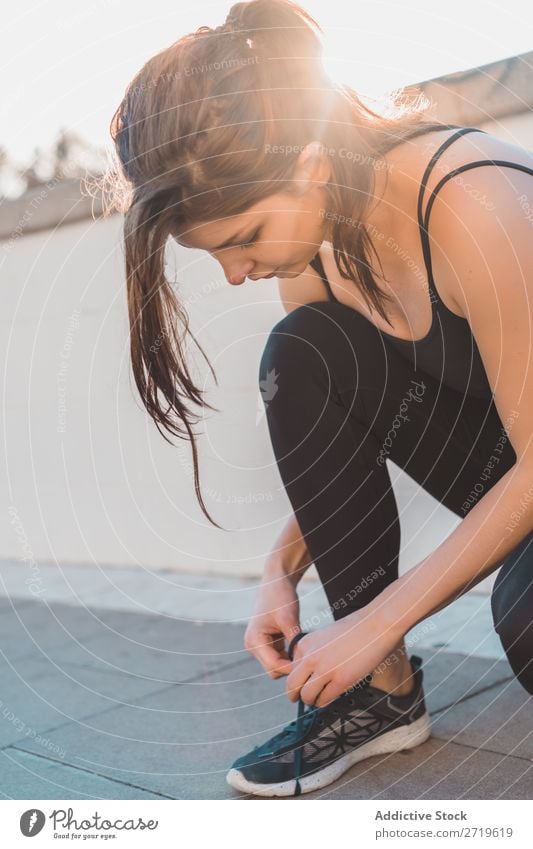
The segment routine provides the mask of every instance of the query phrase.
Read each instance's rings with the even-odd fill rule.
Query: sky
[[[180,0],[21,0],[4,6],[0,36],[0,62],[3,66],[3,83],[0,107],[0,144],[18,164],[29,162],[36,147],[50,147],[61,127],[76,132],[96,146],[110,149],[109,121],[129,81],[149,57],[200,25],[216,26],[222,23],[232,3],[219,0],[197,0],[180,5]],[[374,96],[383,91],[491,62],[533,49],[533,17],[530,0],[353,0],[301,0],[301,4],[316,18],[325,31],[324,53],[327,72],[362,93]]]

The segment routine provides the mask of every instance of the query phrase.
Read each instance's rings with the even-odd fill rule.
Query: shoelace
[[[302,762],[303,745],[297,745],[294,751],[295,796],[299,796],[301,793],[300,776],[301,777]],[[303,719],[305,711],[305,704],[300,697],[298,703],[296,726],[296,740],[299,741],[301,737],[301,733],[304,725]],[[305,636],[307,632],[300,631],[291,640],[288,647],[287,652],[290,661],[293,662],[293,651],[298,641]]]
[[[298,701],[297,718],[287,728],[295,727],[296,732],[295,736],[296,742],[298,744],[301,740],[305,725],[305,721],[311,713],[315,712],[318,708],[310,707],[306,712],[306,706],[300,697]],[[294,752],[295,796],[301,795],[301,786],[300,782],[302,767],[303,743],[295,746]],[[307,632],[300,631],[291,640],[288,646],[287,653],[290,661],[293,662],[293,653],[297,642],[305,636]],[[365,689],[369,684],[369,679],[363,679],[355,685]]]

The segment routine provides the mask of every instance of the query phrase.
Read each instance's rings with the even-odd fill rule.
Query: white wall
[[[210,394],[210,400],[224,412],[211,415],[202,430],[209,431],[201,466],[205,501],[216,519],[233,533],[219,531],[208,524],[197,505],[190,475],[191,460],[188,444],[167,445],[140,405],[129,369],[128,332],[120,234],[121,218],[116,215],[104,221],[87,221],[20,238],[3,251],[0,311],[5,413],[3,420],[4,451],[0,513],[2,525],[0,558],[21,556],[21,539],[37,559],[83,562],[130,563],[200,569],[257,570],[287,505],[271,453],[264,417],[256,427],[258,360],[269,329],[283,315],[275,282],[263,281],[237,290],[225,283],[218,264],[200,252],[180,250],[181,275],[180,296],[187,304],[199,340],[212,360],[220,383]],[[201,372],[207,371],[194,347],[190,350]],[[10,521],[17,515],[17,530]]]
[[[209,414],[201,447],[201,477],[206,504],[215,518],[232,532],[218,531],[206,522],[196,502],[190,472],[190,453],[187,442],[174,447],[165,443],[137,399],[129,367],[128,334],[119,215],[105,220],[87,220],[1,243],[0,312],[3,404],[2,433],[4,450],[0,495],[0,558],[80,563],[126,564],[239,574],[257,574],[290,509],[277,471],[264,418],[256,382],[259,359],[269,330],[283,314],[275,281],[267,280],[235,288],[226,284],[219,265],[203,253],[176,248],[169,252],[169,273],[180,267],[179,295],[188,305],[192,326],[212,362],[219,381],[218,389],[209,380],[209,398],[222,412]],[[402,569],[415,562],[443,539],[459,520],[422,491],[395,467],[391,466],[402,518]],[[532,123],[510,119],[486,129],[533,148]],[[190,348],[201,372],[208,374],[199,353]]]

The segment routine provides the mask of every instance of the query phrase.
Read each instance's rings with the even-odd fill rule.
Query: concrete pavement
[[[41,574],[41,594],[32,594],[24,583],[21,563],[3,563],[0,568],[0,798],[29,799],[246,799],[226,784],[225,773],[234,758],[273,735],[295,716],[295,707],[284,695],[285,679],[271,681],[243,647],[243,632],[254,592],[254,581],[166,572],[146,573],[127,569],[91,570],[84,567],[45,567]],[[488,596],[470,593],[408,634],[409,650],[421,655],[425,664],[425,690],[433,724],[433,737],[414,751],[369,759],[356,766],[331,787],[301,798],[368,799],[531,799],[533,794],[533,700],[516,682],[492,630]],[[327,623],[324,594],[318,582],[302,583],[302,620],[317,628]]]

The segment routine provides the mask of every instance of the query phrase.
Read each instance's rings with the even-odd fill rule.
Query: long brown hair
[[[420,92],[391,92],[387,113],[373,108],[350,87],[330,80],[322,64],[321,28],[308,12],[291,0],[253,0],[232,5],[224,25],[214,28],[203,26],[179,39],[150,59],[131,81],[109,125],[118,161],[106,177],[107,210],[124,212],[124,242],[132,372],[143,403],[163,437],[170,442],[165,432],[191,441],[195,491],[204,515],[218,528],[206,509],[200,490],[194,426],[200,418],[187,404],[215,410],[195,384],[185,360],[184,342],[188,333],[200,350],[217,382],[212,366],[188,327],[188,315],[165,276],[164,251],[169,237],[177,237],[193,224],[240,214],[272,194],[291,190],[291,176],[300,150],[311,140],[319,140],[326,149],[353,151],[353,156],[332,156],[332,176],[327,186],[328,208],[340,214],[333,216],[332,241],[338,273],[357,284],[366,300],[388,321],[383,304],[389,296],[375,283],[368,255],[375,250],[364,224],[365,211],[373,193],[375,169],[387,151],[416,132],[445,126],[425,116],[429,103]],[[295,153],[277,157],[270,152],[275,144]]]

